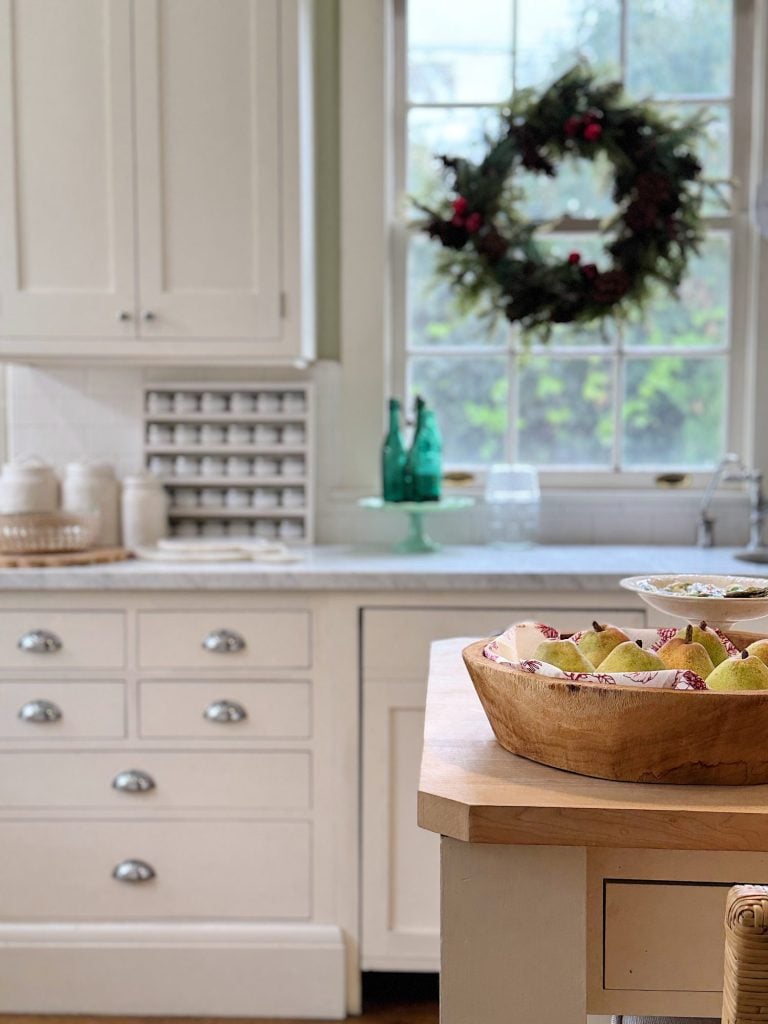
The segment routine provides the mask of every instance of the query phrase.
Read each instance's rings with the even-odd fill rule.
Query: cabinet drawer
[[[311,736],[311,687],[308,681],[259,682],[226,680],[185,682],[142,681],[139,686],[140,700],[140,735],[149,738],[203,738],[220,740],[237,739],[302,739]]]
[[[310,916],[310,825],[306,822],[139,822],[29,822],[0,824],[3,869],[0,873],[0,901],[4,918],[38,919],[263,918],[301,919]],[[155,876],[146,881],[119,881],[112,876],[114,868],[130,859],[149,865]]]
[[[312,621],[308,610],[248,611],[211,610],[204,612],[145,612],[139,614],[139,662],[141,667],[162,669],[189,668],[212,669],[220,672],[235,668],[308,668],[311,662],[310,627]]]
[[[730,883],[640,882],[606,879],[604,893],[604,989],[611,990],[674,992],[720,992],[723,981],[724,908]]]
[[[37,680],[18,682],[0,682],[0,737],[10,739],[51,740],[78,738],[99,738],[122,737],[125,733],[125,702],[124,687],[121,682],[50,682]],[[20,717],[23,708],[29,717]]]
[[[501,632],[517,620],[535,620],[551,623],[564,631],[580,629],[593,618],[621,625],[641,627],[645,624],[644,611],[620,611],[568,609],[564,610],[551,609],[469,608],[446,607],[429,609],[407,608],[363,609],[363,666],[365,680],[380,678],[404,680],[427,678],[430,645],[432,641],[454,636],[483,637]]]
[[[0,616],[0,664],[3,670],[30,669],[37,671],[52,669],[58,672],[64,669],[119,669],[125,665],[124,615],[120,612],[67,612],[30,610],[26,611],[2,612]]]
[[[144,811],[199,808],[275,810],[282,809],[307,809],[310,804],[311,754],[304,751],[226,752],[206,751],[202,759],[199,753],[170,753],[127,750],[118,752],[28,752],[0,753],[0,808],[103,808],[111,810]]]

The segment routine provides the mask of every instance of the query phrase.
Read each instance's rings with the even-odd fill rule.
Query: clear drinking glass
[[[487,471],[484,497],[487,509],[487,541],[494,546],[524,548],[535,542],[539,523],[540,489],[537,469],[533,465],[518,463],[514,464],[492,464]]]

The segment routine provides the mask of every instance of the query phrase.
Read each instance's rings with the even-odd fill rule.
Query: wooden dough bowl
[[[486,640],[470,644],[463,652],[464,661],[497,740],[507,750],[540,763],[584,775],[617,781],[704,785],[752,785],[768,783],[768,691],[726,693],[707,691],[680,691],[575,682],[521,672],[483,657]],[[729,631],[727,635],[740,650],[763,634]]]

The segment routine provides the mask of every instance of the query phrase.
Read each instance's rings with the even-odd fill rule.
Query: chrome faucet
[[[727,453],[716,468],[706,487],[699,510],[696,528],[696,544],[701,547],[711,547],[714,543],[714,518],[709,515],[709,507],[720,482],[738,481],[747,483],[749,498],[749,540],[745,551],[750,552],[762,549],[762,533],[764,520],[768,510],[768,502],[763,494],[762,483],[763,479],[762,472],[758,470],[749,470],[736,453]]]

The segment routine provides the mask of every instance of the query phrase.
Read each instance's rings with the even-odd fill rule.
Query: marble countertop
[[[0,590],[12,591],[79,590],[217,590],[240,591],[273,590],[344,591],[489,591],[493,590],[598,591],[615,588],[621,577],[649,573],[686,572],[768,576],[768,567],[735,560],[732,549],[661,546],[591,546],[543,545],[524,550],[506,550],[483,546],[448,546],[439,553],[399,556],[381,547],[316,546],[305,550],[302,562],[281,565],[252,562],[191,563],[132,560],[120,563],[80,567],[0,570]]]

